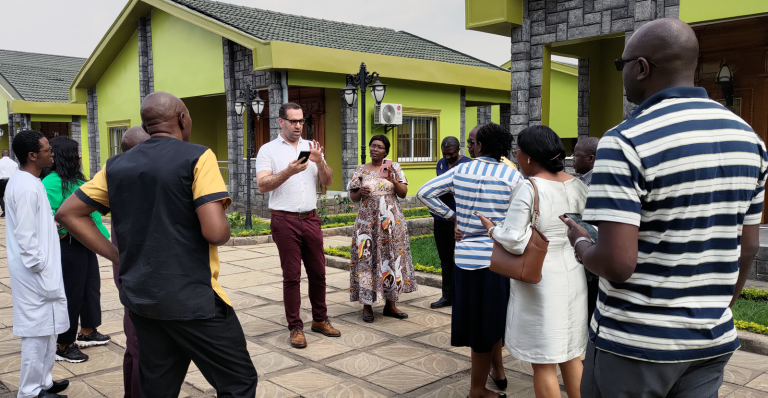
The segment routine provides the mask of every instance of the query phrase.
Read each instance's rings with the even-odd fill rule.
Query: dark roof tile
[[[86,60],[81,58],[4,50],[0,50],[0,73],[25,100],[45,102],[69,102],[68,90],[76,75]]]

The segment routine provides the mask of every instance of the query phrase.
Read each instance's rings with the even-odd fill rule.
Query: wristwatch
[[[594,244],[594,241],[587,237],[580,237],[575,240],[575,241],[573,245],[574,255],[578,263],[583,264],[578,254],[576,249],[578,244],[582,242],[583,241],[589,242],[590,244]]]

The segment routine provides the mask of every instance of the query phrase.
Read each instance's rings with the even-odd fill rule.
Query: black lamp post
[[[723,63],[716,77],[716,81],[722,88],[727,107],[732,107],[733,105],[734,94],[733,93],[734,84],[733,79],[733,72],[727,64]]]
[[[252,134],[252,123],[247,119],[245,139],[247,164],[246,169],[247,192],[246,201],[245,228],[252,229],[251,194],[251,148],[250,141]],[[242,116],[243,112],[250,107],[252,107],[258,121],[264,108],[265,102],[259,98],[257,90],[252,90],[250,84],[247,84],[245,90],[245,99],[242,98],[242,91],[240,96],[235,102],[235,109],[238,116]]]
[[[360,69],[357,75],[347,75],[347,85],[344,90],[344,95],[345,101],[349,107],[352,107],[357,96],[358,87],[363,93],[360,97],[361,103],[361,126],[362,130],[361,155],[361,160],[362,164],[366,164],[366,146],[365,142],[366,130],[366,119],[365,90],[370,85],[372,95],[377,104],[381,104],[386,91],[386,85],[379,82],[379,74],[375,71],[371,73],[368,72],[365,63],[361,63]]]

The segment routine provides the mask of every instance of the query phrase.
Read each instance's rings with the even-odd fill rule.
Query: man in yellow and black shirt
[[[112,261],[120,261],[121,303],[129,309],[138,337],[142,397],[177,397],[192,359],[220,396],[255,397],[257,374],[247,351],[243,331],[227,296],[217,281],[220,266],[217,247],[229,241],[230,231],[224,211],[231,203],[214,154],[207,147],[188,143],[192,122],[185,104],[173,95],[157,92],[146,97],[141,107],[142,126],[152,137],[128,152],[110,158],[102,169],[63,204],[55,217],[67,230],[90,249]],[[104,214],[111,212],[118,248],[114,247],[85,217],[93,208]]]

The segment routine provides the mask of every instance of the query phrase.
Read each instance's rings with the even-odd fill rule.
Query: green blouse
[[[63,192],[61,179],[56,172],[53,172],[41,180],[46,190],[49,201],[54,214],[56,213],[64,201],[78,188],[86,182],[83,181],[79,181],[76,186],[72,187],[67,192]],[[95,224],[101,232],[106,238],[110,237],[109,232],[103,224],[101,216],[96,210],[91,215],[91,216]]]

